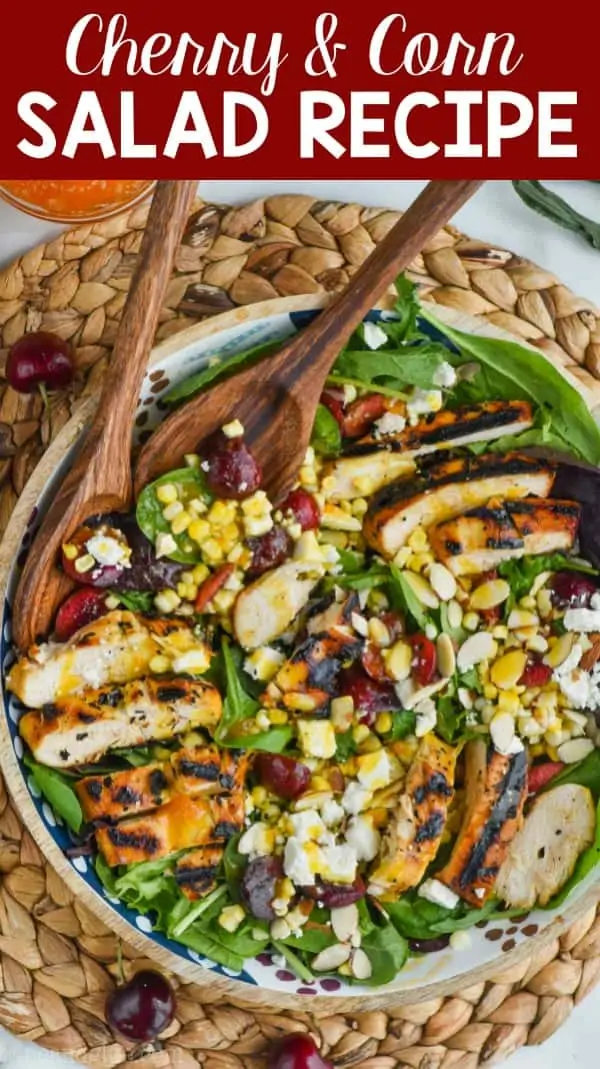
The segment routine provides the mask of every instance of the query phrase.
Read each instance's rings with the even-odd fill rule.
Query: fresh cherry
[[[5,373],[8,382],[16,390],[23,393],[33,393],[41,386],[51,390],[58,390],[67,387],[72,380],[74,373],[73,351],[69,342],[50,332],[36,332],[25,335],[14,344],[8,354]]]
[[[62,642],[66,641],[81,628],[90,624],[108,612],[106,604],[106,594],[101,590],[90,587],[82,587],[69,596],[58,610],[55,623],[55,636],[58,641]]]
[[[322,1058],[312,1037],[306,1033],[296,1032],[285,1037],[273,1046],[267,1058],[267,1069],[333,1069],[332,1064]]]
[[[522,675],[519,680],[519,685],[527,687],[542,687],[549,681],[552,676],[552,668],[548,665],[544,664],[541,659],[529,659],[526,664],[525,668]]]
[[[339,694],[352,697],[355,709],[359,715],[360,721],[372,726],[379,712],[391,710],[398,707],[399,703],[392,684],[376,680],[367,675],[361,666],[354,665],[340,673],[339,681]]]
[[[292,800],[304,793],[308,788],[311,778],[310,769],[299,761],[283,755],[265,752],[259,752],[255,758],[254,769],[259,782],[271,792],[281,798]]]
[[[598,592],[598,585],[591,577],[570,571],[563,571],[555,574],[550,585],[554,602],[560,605],[572,607],[584,607],[588,605],[592,595]]]
[[[209,488],[219,498],[240,500],[250,496],[260,487],[262,478],[261,469],[241,436],[229,438],[221,431],[216,431],[200,445],[200,451],[208,467],[206,477]]]
[[[357,876],[352,884],[334,884],[318,880],[314,885],[301,887],[304,896],[321,903],[327,908],[340,908],[353,903],[365,897],[366,893],[366,886],[361,876]]]
[[[283,871],[281,859],[271,855],[258,857],[249,862],[243,874],[240,885],[240,893],[242,901],[247,909],[257,920],[273,920],[275,916],[272,903],[276,896],[276,884],[283,876]]]
[[[291,554],[293,547],[293,541],[288,531],[278,525],[274,525],[265,535],[249,537],[246,541],[248,547],[252,553],[252,558],[248,571],[249,577],[255,578],[283,563]]]
[[[167,1028],[174,1018],[176,1005],[174,991],[168,980],[159,972],[152,970],[144,970],[135,974],[129,982],[115,989],[107,998],[105,1011],[107,1021],[110,1026],[127,1039],[139,1041],[150,1041]]]
[[[290,493],[280,507],[284,513],[291,512],[304,531],[318,528],[320,521],[320,511],[316,500],[312,494],[302,488],[298,488],[290,492]]]
[[[435,644],[423,634],[410,635],[408,639],[413,651],[413,656],[411,664],[411,672],[419,686],[426,686],[431,682],[435,674],[437,659]]]
[[[116,529],[105,525],[94,527],[84,525],[78,528],[63,547],[61,561],[63,569],[68,576],[78,583],[99,588],[118,586],[118,582],[125,569],[123,564],[106,565],[95,562],[91,567],[84,571],[79,571],[76,565],[79,560],[90,555],[87,546],[87,542],[96,535],[103,535],[120,543],[128,549],[127,541],[122,533]]]
[[[374,421],[384,415],[388,407],[388,400],[380,394],[368,394],[351,403],[344,413],[342,432],[345,438],[356,438],[367,434]]]

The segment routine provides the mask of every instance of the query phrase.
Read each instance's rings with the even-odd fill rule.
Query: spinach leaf
[[[393,384],[398,390],[405,386],[415,386],[423,388],[432,388],[435,376],[445,358],[439,352],[440,347],[432,343],[417,345],[407,345],[400,351],[373,350],[344,350],[336,360],[332,373],[338,378],[349,379],[368,388],[377,389],[380,381],[390,389]]]
[[[517,180],[512,183],[515,190],[525,205],[534,211],[561,227],[572,231],[578,234],[590,245],[596,249],[600,249],[600,223],[592,220],[578,212],[563,198],[549,190],[536,180]]]
[[[491,899],[481,908],[472,907],[462,901],[452,910],[419,897],[415,892],[409,892],[397,901],[385,904],[385,910],[398,932],[407,939],[423,940],[469,928],[481,921],[494,918],[505,919],[512,915],[511,911],[500,910],[498,901]]]
[[[581,395],[545,357],[512,341],[461,332],[439,321],[428,306],[422,305],[420,314],[459,349],[459,357],[449,351],[447,360],[456,365],[463,363],[465,358],[475,361],[481,366],[471,385],[481,391],[483,397],[498,399],[519,399],[530,400],[537,406],[543,406],[548,414],[552,434],[562,441],[565,449],[596,465],[600,464],[600,430]]]
[[[141,530],[154,546],[158,533],[169,534],[175,539],[177,548],[171,553],[167,554],[168,558],[181,563],[196,563],[202,561],[200,546],[192,542],[186,532],[174,536],[169,522],[163,516],[163,506],[156,495],[157,487],[166,484],[173,484],[177,487],[179,499],[185,504],[196,498],[208,503],[212,498],[207,488],[204,474],[200,469],[182,468],[167,473],[145,487],[139,496],[136,509],[136,520]]]
[[[559,553],[536,556],[527,556],[502,562],[498,567],[498,572],[508,583],[510,587],[510,606],[528,594],[536,577],[546,571],[569,570],[591,575],[599,575],[598,571],[587,564]]]
[[[228,377],[230,372],[236,372],[257,362],[265,356],[281,348],[283,342],[277,341],[259,345],[239,353],[216,359],[200,371],[186,379],[167,393],[162,400],[166,403],[174,405],[197,394],[212,382]]]
[[[326,457],[335,457],[341,450],[341,430],[337,420],[325,405],[319,403],[317,410],[311,436],[311,444],[317,454]]]
[[[201,929],[197,925],[192,925],[179,936],[178,940],[200,955],[236,972],[243,970],[244,958],[215,937],[214,932]],[[260,944],[256,944],[255,954]]]
[[[545,908],[550,909],[558,908],[567,898],[575,887],[590,874],[600,862],[600,802],[598,802],[596,813],[596,829],[594,841],[588,848],[581,853],[577,860],[573,873],[561,889],[550,901]]]
[[[402,936],[392,924],[388,924],[382,927],[374,927],[362,936],[362,948],[369,958],[372,968],[372,975],[367,982],[369,986],[378,986],[391,982],[405,965],[409,955],[408,941]]]
[[[596,801],[600,800],[600,750],[595,749],[581,761],[575,764],[569,765],[560,773],[552,779],[544,790],[549,790],[564,784],[577,784],[588,788],[592,793]]]
[[[112,596],[118,598],[120,603],[127,609],[133,612],[148,613],[152,611],[154,607],[154,603],[155,593],[151,591],[111,591]]]
[[[68,779],[56,770],[37,763],[33,758],[28,755],[24,759],[25,765],[30,769],[34,782],[45,799],[57,815],[61,817],[73,832],[78,834],[83,824],[83,815],[80,803],[76,793]]]
[[[293,730],[288,725],[277,726],[263,732],[256,733],[244,732],[236,734],[233,730],[235,725],[254,719],[260,707],[260,703],[247,692],[242,683],[241,662],[242,658],[241,651],[231,645],[227,639],[223,639],[220,658],[223,670],[225,695],[222,716],[215,733],[215,740],[222,746],[241,749],[263,750],[276,753],[284,750],[292,738]]]
[[[436,731],[448,744],[458,743],[464,735],[464,728],[467,711],[454,696],[448,694],[439,699],[437,703],[437,714]]]
[[[392,580],[392,587],[398,607],[400,610],[409,614],[420,628],[424,629],[428,622],[428,618],[419,599],[413,590],[400,568],[392,563],[389,568]]]

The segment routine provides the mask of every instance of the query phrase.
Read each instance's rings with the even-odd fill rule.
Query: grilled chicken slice
[[[222,707],[221,695],[214,686],[200,679],[181,678],[168,680],[149,678],[118,686],[106,686],[97,690],[86,690],[79,696],[64,697],[37,710],[24,714],[19,723],[20,734],[38,761],[52,767],[63,768],[92,763],[110,750],[140,745],[150,741],[159,741],[198,727],[214,728],[220,719]]]
[[[421,475],[390,484],[375,495],[365,516],[363,532],[368,544],[387,558],[393,558],[418,526],[429,527],[447,520],[497,497],[522,498],[532,495],[543,497],[549,495],[555,475],[555,468],[547,461],[517,453],[511,453],[504,456],[489,454],[448,459],[431,464]]]
[[[338,676],[343,667],[348,666],[359,657],[364,647],[364,640],[344,625],[331,627],[328,632],[310,635],[294,652],[289,660],[281,667],[272,681],[283,696],[275,703],[267,692],[262,699],[265,705],[281,703],[292,711],[298,707],[295,699],[299,694],[308,697],[314,702],[313,713],[322,712],[336,695]]]
[[[216,874],[223,855],[223,849],[221,845],[211,844],[191,851],[178,860],[175,866],[173,874],[176,882],[184,895],[191,900],[196,900],[206,896],[216,885]]]
[[[128,815],[140,814],[154,810],[168,800],[172,792],[173,775],[169,765],[162,762],[155,762],[146,766],[103,775],[88,776],[75,782],[74,787],[80,801],[85,821],[90,822],[100,820],[114,822]]]
[[[306,630],[309,635],[317,635],[326,633],[332,628],[340,626],[351,626],[352,613],[360,611],[360,600],[357,593],[353,592],[348,596],[338,601],[333,593],[321,600],[313,608],[306,621]]]
[[[595,834],[596,814],[591,792],[585,787],[577,784],[564,784],[548,791],[537,798],[524,822],[523,826],[510,845],[496,883],[495,892],[508,906],[528,910],[537,904],[544,906],[558,893],[572,874],[579,855],[593,843]]]
[[[444,562],[455,576],[481,573],[490,570],[503,561],[528,555],[571,550],[576,538],[581,507],[575,502],[552,499],[527,498],[520,501],[491,501],[460,516],[435,526],[429,530],[429,540],[436,558]]]
[[[370,874],[368,893],[383,900],[395,900],[398,896],[419,883],[438,851],[446,823],[448,808],[452,800],[457,750],[430,733],[423,738],[408,772],[405,787],[385,834],[380,859]]]
[[[113,773],[87,776],[75,783],[75,789],[80,800],[86,821],[117,821],[127,816],[152,811],[165,803],[177,792],[193,796],[242,791],[247,768],[247,758],[230,750],[220,751],[216,746],[189,746],[173,753],[168,761],[162,761]]]
[[[289,561],[265,574],[240,592],[236,600],[233,611],[233,623],[235,638],[244,649],[251,650],[267,644],[282,635],[307,603],[314,588],[323,575],[322,565],[303,561]]]
[[[205,654],[208,667],[210,655],[207,645],[195,636],[192,624],[182,619],[154,619],[123,610],[115,610],[79,630],[64,644],[48,643],[34,646],[12,668],[7,679],[7,687],[29,708],[39,708],[85,687],[99,688],[107,684],[121,684],[140,678],[148,673],[150,662],[155,655],[165,655],[172,661],[182,654],[193,651]]]
[[[527,794],[527,763],[525,751],[508,756],[501,755],[481,740],[469,742],[465,749],[465,769],[466,803],[462,824],[449,861],[435,877],[474,906],[482,907],[491,894],[508,847],[521,826],[523,809]]]
[[[379,447],[377,452],[370,451],[361,456],[345,456],[329,464],[323,473],[324,477],[322,487],[325,498],[333,502],[367,497],[388,484],[400,478],[412,475],[416,471],[414,461],[383,447],[383,440],[375,444],[375,448]]]
[[[99,849],[109,866],[128,865],[143,861],[159,859],[177,851],[207,844],[215,838],[215,822],[209,798],[192,799],[184,795],[176,794],[173,798],[151,814],[137,817],[97,829],[96,840]]]
[[[394,453],[401,453],[404,459],[410,459],[440,450],[458,448],[474,442],[490,441],[508,435],[518,434],[533,426],[533,413],[531,404],[524,401],[491,401],[462,407],[452,411],[447,409],[426,415],[414,426],[407,426],[400,432],[382,436],[372,435],[366,436],[350,447],[349,452],[355,455],[362,455],[374,448],[383,447]]]

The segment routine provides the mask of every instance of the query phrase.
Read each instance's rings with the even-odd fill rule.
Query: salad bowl
[[[22,561],[55,488],[77,454],[78,444],[95,405],[92,398],[83,405],[50,446],[24,490],[12,516],[0,550],[2,617],[0,655],[2,668],[1,763],[11,794],[30,833],[69,888],[106,926],[142,954],[186,980],[220,989],[248,1002],[297,1007],[302,998],[329,1010],[417,1002],[467,987],[503,970],[531,952],[532,941],[543,948],[598,897],[600,870],[594,870],[588,844],[586,868],[567,897],[553,908],[512,909],[505,917],[487,911],[478,922],[458,923],[455,930],[442,930],[436,946],[435,928],[430,941],[414,936],[415,952],[393,978],[381,984],[325,974],[295,975],[288,960],[272,950],[257,953],[232,969],[155,928],[153,909],[140,909],[116,896],[100,877],[89,851],[75,849],[73,834],[52,803],[54,785],[34,770],[18,728],[23,708],[6,682],[16,660],[11,631],[11,605]],[[165,416],[164,398],[217,360],[288,338],[312,320],[328,299],[311,296],[270,301],[229,312],[187,329],[154,348],[140,399],[133,435],[134,452]],[[516,340],[490,324],[460,316],[448,309],[436,308],[436,318],[448,329],[447,342],[450,351],[453,347],[452,330],[504,340],[509,346]],[[591,413],[598,400],[576,379],[559,369],[564,382]],[[376,328],[393,318],[393,312],[374,310],[366,320]],[[423,323],[425,333],[439,341],[437,326]],[[578,441],[577,414],[573,415],[575,437]],[[523,371],[515,367],[515,382]]]

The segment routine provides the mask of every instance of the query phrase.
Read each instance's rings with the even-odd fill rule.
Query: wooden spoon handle
[[[442,227],[482,184],[482,180],[440,180],[430,182],[378,246],[363,263],[340,296],[320,314],[295,342],[291,359],[285,360],[285,376],[290,389],[295,384],[301,393],[305,393],[309,379],[324,381],[340,351],[346,343],[351,332],[370,310],[397,276],[406,269],[421,250],[425,241],[437,230]],[[277,354],[271,358],[274,363],[277,359]]]

